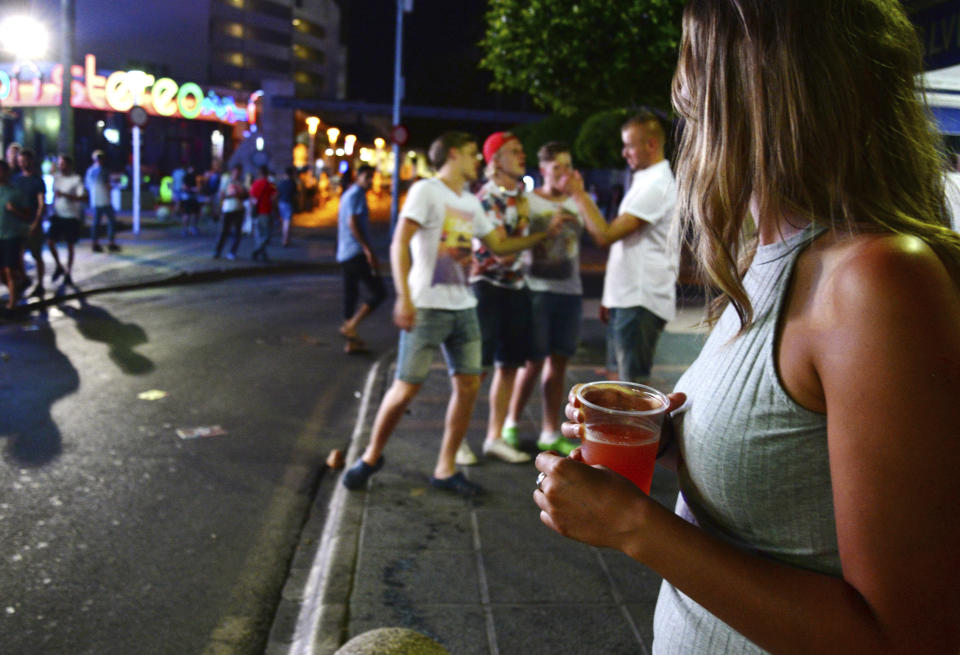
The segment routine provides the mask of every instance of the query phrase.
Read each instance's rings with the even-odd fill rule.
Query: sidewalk
[[[483,458],[478,466],[465,468],[467,477],[485,487],[487,494],[470,501],[432,490],[428,484],[440,438],[450,388],[444,367],[439,360],[388,444],[385,468],[373,477],[366,491],[350,492],[341,486],[338,473],[323,481],[331,501],[308,522],[266,653],[312,653],[330,655],[353,637],[381,627],[408,628],[436,640],[454,655],[561,655],[650,653],[653,612],[660,582],[658,575],[618,553],[599,550],[563,538],[543,526],[531,497],[537,473],[532,463],[513,465]],[[699,319],[702,307],[685,308],[661,338],[651,385],[669,391],[698,352],[705,335],[693,326]],[[582,344],[568,371],[568,384],[597,379],[596,367],[604,362],[604,335],[595,299],[585,301]],[[380,358],[367,382],[346,465],[354,462],[366,444],[377,407],[394,373],[394,352]],[[488,411],[488,384],[484,384],[466,437],[472,448],[480,454]],[[657,470],[651,495],[671,508],[678,490],[672,473]],[[532,454],[539,425],[540,403],[535,394],[520,426]]]

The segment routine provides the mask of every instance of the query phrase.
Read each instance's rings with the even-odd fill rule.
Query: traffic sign
[[[140,127],[144,127],[148,119],[148,115],[145,109],[141,106],[135,105],[128,112],[128,119],[133,126]]]
[[[391,142],[399,146],[405,146],[409,139],[409,132],[407,127],[402,124],[397,124],[392,127],[389,135]]]

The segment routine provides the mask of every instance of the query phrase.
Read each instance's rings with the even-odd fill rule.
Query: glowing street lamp
[[[335,127],[329,127],[326,131],[326,133],[330,146],[335,146],[340,133],[339,129]]]
[[[315,116],[310,116],[306,118],[306,123],[309,136],[308,161],[313,163],[315,158],[315,139],[318,128],[321,121],[319,117]]]
[[[346,155],[351,156],[353,153],[355,145],[357,140],[357,136],[353,134],[349,134],[345,136],[344,143],[344,150]]]
[[[23,15],[7,17],[0,24],[0,48],[13,55],[20,61],[36,60],[46,54],[49,41],[49,36],[44,25],[32,17]]]

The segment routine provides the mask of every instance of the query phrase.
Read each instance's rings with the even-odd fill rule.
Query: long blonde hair
[[[743,237],[752,199],[759,215],[783,210],[847,234],[869,228],[918,236],[936,252],[955,278],[960,282],[960,237],[949,229],[949,216],[945,207],[939,139],[918,92],[918,75],[922,69],[922,53],[916,33],[896,0],[690,0],[685,8],[679,64],[673,82],[673,104],[685,122],[677,160],[680,214],[693,238],[704,274],[720,292],[711,319],[728,303],[734,304],[744,330],[753,321],[753,311],[741,280],[754,251],[755,240]]]

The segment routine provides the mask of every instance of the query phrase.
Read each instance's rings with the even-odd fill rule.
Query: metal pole
[[[402,58],[403,18],[404,12],[407,7],[407,0],[397,0],[396,36],[395,42],[394,91],[393,112],[392,119],[394,127],[400,123],[401,115],[401,104],[404,88],[404,81],[402,75]],[[400,146],[394,142],[393,146],[394,162],[394,168],[392,180],[392,194],[390,228],[392,234],[398,220],[399,202],[400,169],[401,163]]]
[[[74,155],[74,137],[75,131],[73,110],[71,106],[72,84],[72,75],[71,70],[75,39],[75,0],[60,0],[60,22],[61,44],[60,61],[62,69],[62,84],[61,99],[59,111],[60,121],[60,128],[58,138],[58,150],[60,154]]]
[[[140,165],[141,128],[135,125],[132,129],[132,147],[133,151],[132,156],[132,174],[133,179],[132,198],[132,211],[133,233],[139,236],[140,230],[140,210],[141,206],[140,199],[141,174]]]

